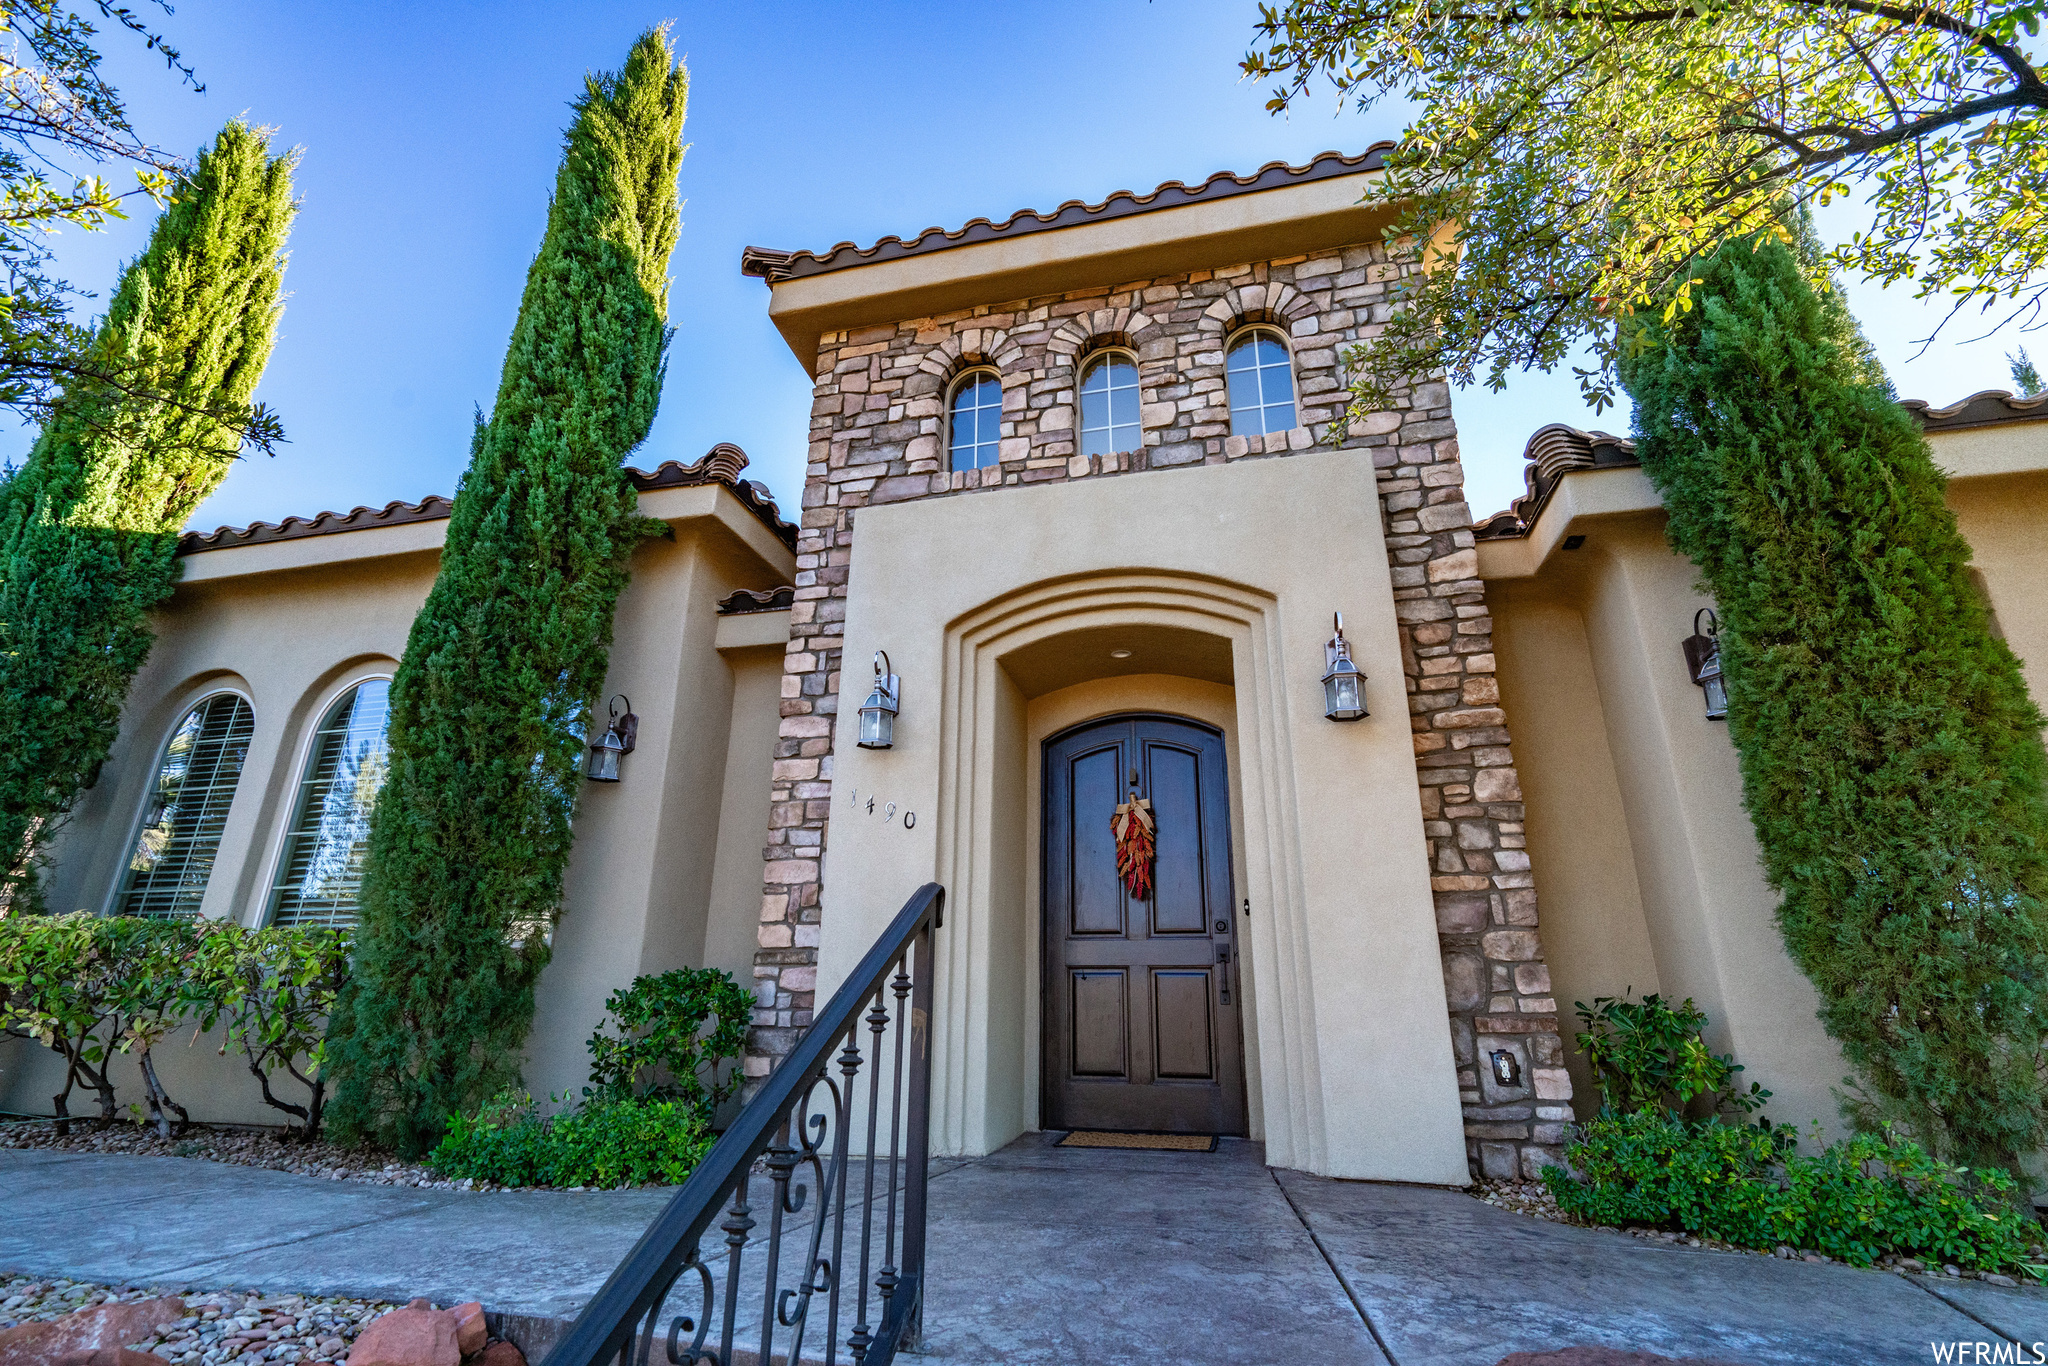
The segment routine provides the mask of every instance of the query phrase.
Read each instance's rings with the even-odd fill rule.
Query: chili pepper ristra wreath
[[[1133,790],[1128,801],[1117,806],[1111,822],[1116,841],[1118,872],[1132,899],[1145,900],[1151,896],[1155,853],[1155,822],[1149,799],[1141,798]]]

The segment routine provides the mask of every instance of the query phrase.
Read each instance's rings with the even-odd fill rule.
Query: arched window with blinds
[[[155,918],[190,918],[199,913],[253,731],[253,709],[237,694],[221,693],[200,701],[180,719],[164,748],[114,908],[115,914]]]
[[[284,842],[270,896],[270,924],[347,927],[355,921],[371,817],[388,768],[386,733],[389,713],[389,680],[372,678],[343,693],[328,710],[314,738],[299,783],[293,818]]]

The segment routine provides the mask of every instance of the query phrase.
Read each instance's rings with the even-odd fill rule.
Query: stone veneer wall
[[[1238,265],[826,335],[820,341],[767,844],[748,1076],[765,1077],[812,1019],[821,913],[820,861],[830,823],[833,726],[841,693],[841,640],[856,511],[863,506],[938,496],[971,496],[1005,486],[1123,476],[1153,469],[1278,456],[1309,448],[1343,409],[1338,350],[1384,322],[1398,268],[1376,244],[1328,254]],[[1520,797],[1494,673],[1491,636],[1445,385],[1419,385],[1408,408],[1377,414],[1350,432],[1343,445],[1369,451],[1377,472],[1403,636],[1404,664],[1470,1156],[1476,1174],[1532,1177],[1555,1153],[1571,1111],[1554,1001],[1540,948]],[[1230,332],[1253,321],[1274,324],[1292,338],[1301,426],[1283,435],[1230,437],[1222,350]],[[1075,455],[1077,368],[1093,348],[1126,346],[1139,358],[1143,446],[1106,458]],[[942,450],[945,391],[952,376],[974,363],[996,367],[1004,388],[1000,465],[949,473]],[[1516,1055],[1523,1085],[1502,1089],[1484,1064],[1495,1048]]]

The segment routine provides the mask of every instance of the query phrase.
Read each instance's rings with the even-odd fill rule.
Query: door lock
[[[1214,933],[1221,935],[1229,933],[1229,922],[1225,919],[1220,918],[1214,921]]]

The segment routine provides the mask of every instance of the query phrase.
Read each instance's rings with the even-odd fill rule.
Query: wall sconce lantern
[[[1511,1051],[1504,1049],[1491,1051],[1490,1058],[1494,1079],[1503,1088],[1519,1088],[1522,1084],[1522,1076],[1518,1060]]]
[[[613,783],[620,781],[620,761],[622,756],[633,751],[636,743],[638,718],[630,709],[630,699],[623,694],[614,695],[609,709],[609,723],[601,738],[590,744],[586,762],[585,776],[591,781]],[[623,713],[616,704],[621,702],[626,705]]]
[[[1325,696],[1327,718],[1334,721],[1354,721],[1368,716],[1365,694],[1365,677],[1351,659],[1348,644],[1343,635],[1342,619],[1341,612],[1334,614],[1334,636],[1326,644],[1326,671],[1322,679]]]
[[[1704,691],[1706,719],[1725,719],[1727,712],[1727,692],[1723,677],[1718,637],[1719,625],[1717,616],[1712,608],[1702,608],[1695,614],[1694,633],[1682,643],[1692,681]]]
[[[874,686],[866,701],[859,709],[859,747],[867,749],[887,749],[893,747],[893,726],[900,709],[900,687],[898,677],[889,671],[889,661],[885,652],[878,650],[874,657]]]

